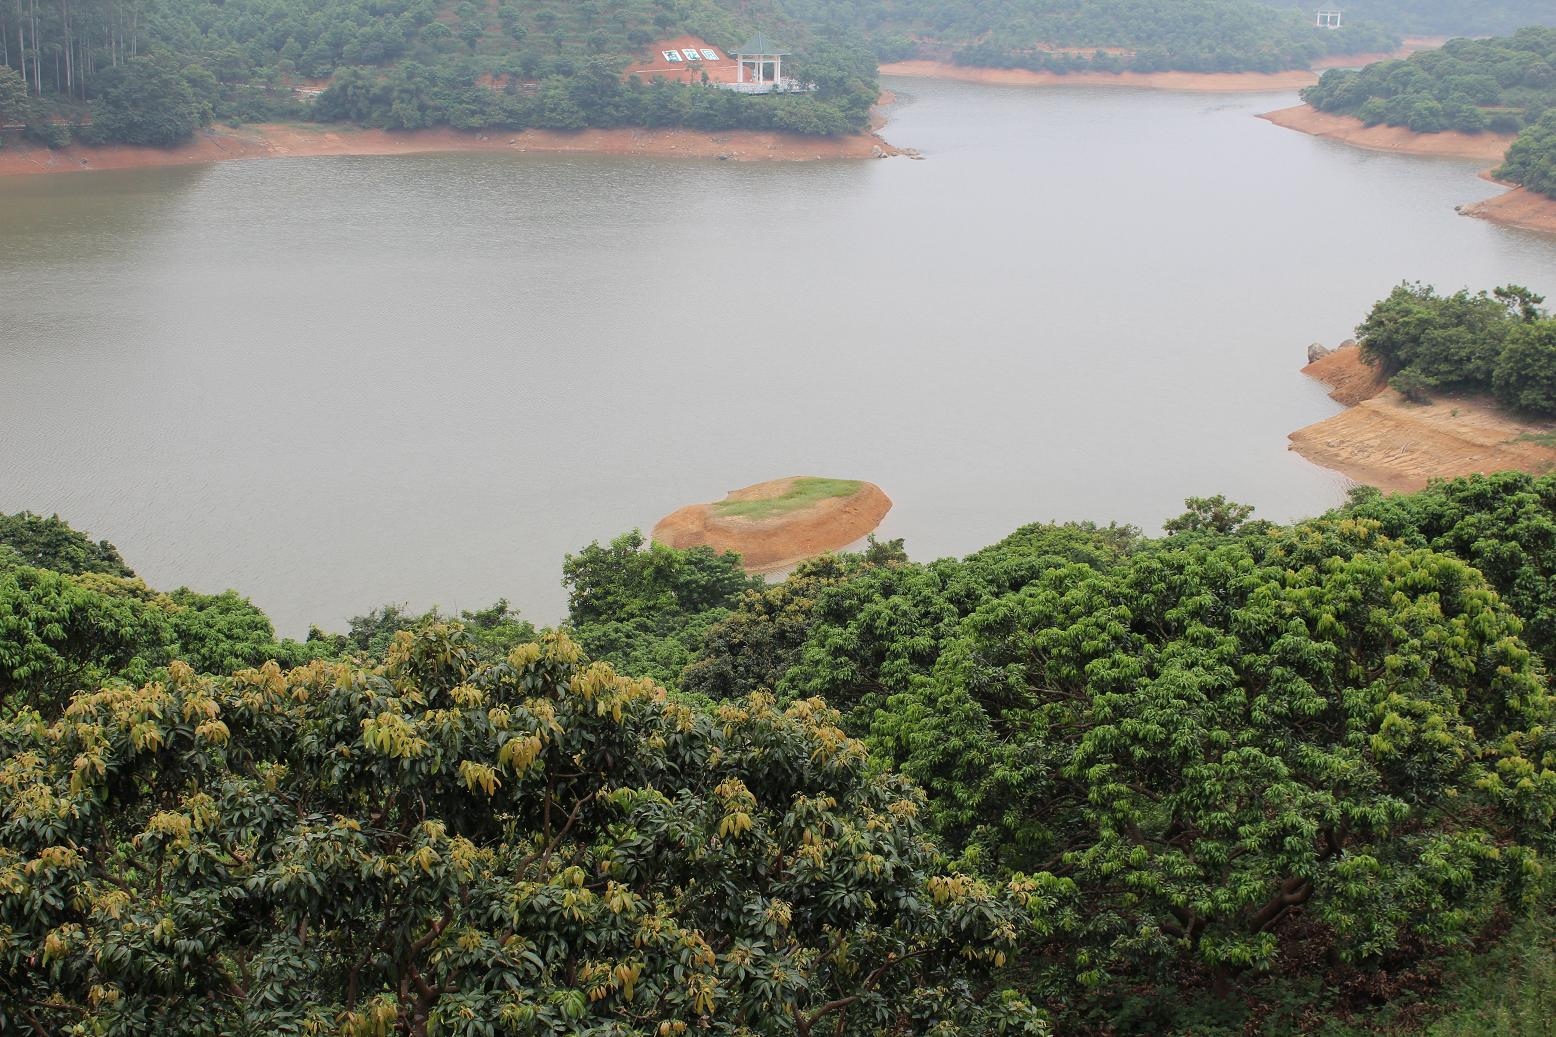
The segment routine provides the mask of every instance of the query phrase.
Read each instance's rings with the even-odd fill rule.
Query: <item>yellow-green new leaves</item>
[[[105,1026],[215,1037],[287,1031],[321,1034],[445,1033],[613,1030],[668,1023],[670,1032],[735,1037],[754,1019],[803,1019],[826,1010],[829,1033],[874,1034],[890,1006],[911,1001],[924,1017],[971,1023],[986,1010],[970,984],[1008,959],[1014,934],[1048,911],[1046,902],[1000,887],[938,903],[925,885],[939,861],[921,831],[921,797],[897,778],[876,772],[819,701],[781,708],[768,696],[733,704],[717,717],[586,660],[562,634],[486,662],[456,628],[399,637],[384,664],[264,667],[219,680],[174,667],[166,683],[84,694],[52,725],[27,715],[0,726],[0,990],[20,992],[61,1033],[87,1014]],[[29,1035],[30,1024],[5,1015],[0,1028]]]
[[[402,716],[387,711],[376,716],[365,719],[361,723],[363,744],[370,750],[391,758],[404,759],[418,756],[427,748],[427,742],[418,736],[416,726]]]

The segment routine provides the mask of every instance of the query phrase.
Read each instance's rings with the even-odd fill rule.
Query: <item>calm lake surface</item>
[[[306,159],[0,180],[0,511],[56,512],[116,545],[152,586],[242,590],[293,636],[390,602],[472,609],[504,596],[539,622],[561,617],[563,553],[745,484],[794,473],[870,478],[896,500],[883,530],[921,559],[976,550],[1029,521],[1088,518],[1157,527],[1190,495],[1226,493],[1281,521],[1314,514],[1341,501],[1347,483],[1287,451],[1286,433],[1338,410],[1299,370],[1308,342],[1342,340],[1373,301],[1407,277],[1453,288],[1519,282],[1556,297],[1556,240],[1457,216],[1452,207],[1496,193],[1471,163],[1380,155],[1302,136],[1252,117],[1296,101],[1289,95],[1214,96],[1073,88],[1039,91],[901,80],[888,138],[923,150],[927,160],[779,165],[518,154]]]

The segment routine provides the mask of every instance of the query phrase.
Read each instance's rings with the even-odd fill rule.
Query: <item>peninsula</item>
[[[1556,423],[1516,418],[1482,394],[1445,395],[1429,403],[1412,403],[1389,386],[1376,369],[1364,363],[1359,347],[1350,343],[1309,363],[1302,372],[1330,387],[1330,395],[1349,409],[1290,434],[1290,448],[1312,462],[1388,492],[1415,492],[1434,480],[1511,470],[1542,474],[1556,469]]]
[[[1528,27],[1503,38],[1450,40],[1439,53],[1371,63],[1361,70],[1327,70],[1319,82],[1301,91],[1302,105],[1267,113],[1262,118],[1284,127],[1373,150],[1470,159],[1491,164],[1482,176],[1512,189],[1506,194],[1458,207],[1461,213],[1524,229],[1556,234],[1556,115],[1548,113],[1556,94],[1550,63],[1556,60],[1556,28]]]

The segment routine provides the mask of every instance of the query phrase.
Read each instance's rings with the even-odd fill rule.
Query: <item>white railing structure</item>
[[[1316,16],[1315,27],[1325,29],[1337,29],[1341,27],[1342,17],[1342,10],[1319,10]]]
[[[724,89],[743,94],[795,93],[812,92],[816,90],[816,85],[804,83],[792,78],[785,78],[779,81],[722,83],[716,85]]]

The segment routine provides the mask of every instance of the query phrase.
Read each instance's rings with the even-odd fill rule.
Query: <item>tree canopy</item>
[[[89,537],[73,529],[57,515],[46,518],[29,512],[22,512],[12,515],[0,515],[0,545],[15,551],[15,560],[22,564],[72,575],[94,572],[111,576],[134,577],[134,573],[125,563],[116,547],[105,540],[93,542]]]
[[[1423,51],[1406,59],[1379,62],[1360,70],[1333,70],[1325,72],[1319,83],[1302,91],[1303,100],[1317,109],[1357,116],[1369,125],[1388,124],[1427,134],[1449,130],[1473,133],[1491,131],[1519,133],[1498,176],[1556,198],[1556,124],[1549,113],[1556,111],[1556,28],[1528,27],[1501,38],[1451,40],[1439,50]]]
[[[1538,122],[1522,132],[1509,147],[1502,166],[1494,173],[1498,178],[1520,184],[1530,190],[1556,199],[1556,108],[1545,113]]]
[[[921,794],[899,779],[870,770],[867,755],[819,701],[779,707],[759,696],[701,714],[587,659],[563,634],[485,661],[457,626],[399,633],[384,660],[366,667],[318,663],[286,673],[273,664],[216,680],[175,662],[165,682],[80,694],[53,725],[27,712],[0,727],[0,920],[0,1024],[10,1033],[42,1035],[89,1020],[101,1032],[510,1034],[857,1033],[958,1024],[969,1032],[1046,1034],[1038,1014],[1015,994],[987,997],[983,979],[1013,953],[1018,936],[1047,917],[1069,887],[1047,880],[992,882],[946,873],[920,830]]]
[[[1429,285],[1405,283],[1375,305],[1356,330],[1363,359],[1392,377],[1396,386],[1418,402],[1428,399],[1433,388],[1491,392],[1500,403],[1515,410],[1541,416],[1556,415],[1556,322],[1541,307],[1545,299],[1521,286],[1511,285],[1472,294],[1466,289],[1444,297]]]
[[[0,1014],[4,1032],[475,1034],[976,1035],[1238,1033],[1320,989],[1371,995],[1548,908],[1546,871],[1556,835],[1556,727],[1548,676],[1556,649],[1556,476],[1499,475],[1446,482],[1411,497],[1362,492],[1336,513],[1293,525],[1270,523],[1224,497],[1197,498],[1155,538],[1124,526],[1033,524],[966,558],[914,563],[897,541],[811,561],[772,585],[749,579],[733,556],[648,545],[635,531],[564,560],[571,615],[563,631],[537,631],[502,603],[455,618],[387,606],[355,619],[348,634],[277,643],[266,618],[237,594],[155,593],[131,577],[5,563],[0,603]],[[1492,298],[1511,321],[1538,301],[1513,289]],[[622,659],[591,661],[591,642]]]

